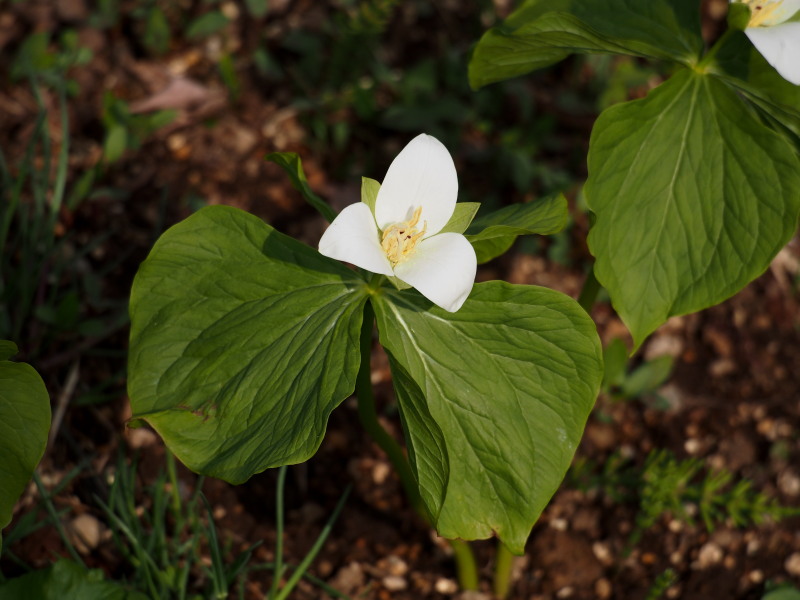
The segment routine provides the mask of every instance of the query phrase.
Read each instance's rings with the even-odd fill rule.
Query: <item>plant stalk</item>
[[[493,581],[493,590],[494,594],[499,600],[503,600],[508,597],[511,585],[511,577],[514,559],[514,556],[503,542],[498,539],[496,548],[495,565]]]
[[[399,477],[405,492],[412,507],[430,527],[430,519],[425,509],[410,465],[401,447],[379,423],[376,409],[371,380],[371,367],[370,363],[375,315],[371,303],[367,302],[364,311],[360,340],[361,362],[357,376],[355,393],[357,397],[359,418],[363,427],[388,457]],[[457,569],[459,583],[464,590],[478,590],[478,572],[474,555],[468,543],[462,540],[447,540],[453,550]]]
[[[720,37],[703,57],[697,65],[696,70],[703,72],[714,59],[721,48],[730,36],[737,30],[729,27]]]

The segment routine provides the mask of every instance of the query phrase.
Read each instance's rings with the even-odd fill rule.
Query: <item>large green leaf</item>
[[[601,53],[624,54],[676,61],[685,64],[692,64],[697,61],[703,46],[700,30],[699,0],[528,0],[502,24],[487,31],[477,45],[469,65],[469,79],[473,88],[524,74],[555,63],[574,53]]]
[[[595,270],[598,280],[608,289],[612,302],[633,335],[636,346],[670,316],[694,312],[725,300],[761,273],[796,229],[800,200],[800,164],[789,143],[758,121],[737,95],[715,77],[684,70],[653,91],[647,98],[615,106],[602,113],[593,130],[588,160],[589,176],[585,189],[587,201],[597,218],[588,239],[590,249],[597,259]]]
[[[742,32],[735,32],[726,40],[708,70],[742,92],[753,102],[796,135],[800,135],[800,86],[794,85],[782,77],[763,57]]]
[[[170,448],[190,469],[238,483],[269,467],[307,460],[320,445],[330,412],[353,391],[359,363],[358,340],[367,285],[353,271],[273,229],[258,218],[236,209],[218,206],[204,209],[164,233],[138,271],[131,294],[131,340],[129,366],[129,389],[134,417],[146,419],[162,436]]]
[[[8,581],[0,585],[0,600],[19,600],[25,598],[32,600],[146,600],[146,595],[128,591],[118,583],[104,581],[103,570],[97,569],[87,571],[84,567],[62,558],[51,566]]]
[[[0,532],[10,522],[14,505],[30,479],[45,450],[50,427],[51,415],[49,396],[41,377],[30,365],[5,360],[16,353],[16,345],[7,341],[0,341]],[[2,547],[2,535],[0,535],[0,547]]]
[[[483,263],[505,252],[519,235],[537,234],[547,235],[559,232],[566,226],[569,216],[567,202],[563,194],[558,193],[529,203],[520,203],[509,206],[475,219],[466,232],[466,236],[473,246],[479,263]]]
[[[380,339],[390,356],[411,461],[426,506],[441,536],[468,539],[487,538],[495,532],[513,552],[521,553],[532,526],[559,485],[569,465],[600,386],[602,375],[601,347],[592,321],[573,299],[550,289],[493,282],[477,284],[461,310],[450,314],[434,306],[416,292],[388,290],[374,299]]]

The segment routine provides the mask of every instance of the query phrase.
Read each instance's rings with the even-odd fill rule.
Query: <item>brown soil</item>
[[[0,73],[7,82],[10,64],[24,38],[32,32],[75,30],[81,44],[94,51],[89,64],[69,71],[81,91],[69,102],[70,142],[69,182],[101,162],[104,131],[100,109],[106,91],[135,105],[177,107],[178,118],[101,171],[95,193],[74,210],[63,209],[58,226],[74,250],[105,234],[110,235],[88,254],[82,268],[101,275],[103,299],[125,303],[136,268],[160,233],[204,202],[242,207],[309,244],[315,244],[325,225],[291,187],[281,169],[262,160],[271,151],[299,151],[311,186],[338,209],[357,198],[360,174],[380,179],[394,154],[413,133],[380,119],[399,100],[397,90],[383,83],[374,89],[375,108],[364,117],[350,101],[353,86],[331,99],[300,89],[301,56],[287,40],[300,31],[323,37],[344,3],[272,0],[267,18],[247,20],[243,3],[230,2],[240,15],[218,35],[198,42],[182,39],[180,23],[203,12],[202,3],[162,2],[174,31],[167,53],[158,57],[142,46],[134,1],[123,1],[121,23],[106,30],[92,25],[93,7],[83,0],[33,0],[0,6]],[[800,243],[783,251],[770,270],[734,298],[700,314],[674,318],[651,337],[638,356],[673,355],[675,372],[659,393],[667,405],[647,398],[620,403],[601,396],[577,455],[601,464],[615,452],[640,466],[651,449],[666,448],[680,458],[699,457],[712,469],[725,468],[791,507],[800,500],[800,298],[796,283],[800,267]],[[558,492],[533,531],[526,554],[515,563],[512,599],[576,598],[644,599],[657,577],[670,567],[676,575],[664,598],[761,598],[767,582],[800,584],[800,518],[742,528],[729,523],[710,531],[666,515],[626,554],[638,511],[637,501],[616,502],[600,492],[565,486]],[[353,492],[311,572],[353,598],[411,600],[482,597],[458,594],[450,549],[411,512],[385,456],[361,431],[352,398],[333,413],[324,443],[313,460],[290,469],[287,484],[286,561],[301,561],[347,485]],[[81,514],[101,521],[100,539],[81,550],[87,563],[118,579],[130,573],[110,538],[95,494],[102,497],[119,447],[140,457],[140,483],[152,482],[164,462],[164,447],[147,429],[128,430],[124,374],[126,327],[77,339],[63,334],[45,339],[31,331],[19,344],[24,355],[44,376],[56,405],[64,397],[65,415],[39,470],[47,486],[53,486],[78,463],[88,465],[54,500],[68,526]],[[513,202],[526,197],[508,179],[498,182],[490,154],[504,134],[527,116],[515,93],[532,98],[534,118],[546,128],[533,157],[551,173],[566,172],[578,183],[585,175],[583,162],[595,113],[593,62],[570,61],[508,87],[489,129],[467,121],[453,124],[453,148],[464,192],[473,200],[492,193]],[[401,3],[373,50],[391,68],[405,74],[420,60],[453,50],[464,67],[466,52],[493,15],[492,6],[446,1],[434,3]],[[262,540],[253,562],[273,560],[276,472],[265,472],[240,487],[209,479],[204,484],[221,537],[231,543],[231,555]],[[555,242],[542,241],[534,251],[524,245],[481,269],[478,278],[545,285],[577,297],[589,258],[585,247],[586,215],[574,207],[566,267],[552,260]],[[0,137],[8,164],[15,165],[24,153],[38,109],[28,83],[15,81],[0,89]],[[66,552],[54,528],[46,526],[10,548],[31,567],[42,567]],[[386,358],[376,350],[373,375],[385,426],[401,437]],[[605,341],[628,334],[607,303],[599,303],[593,313]],[[220,46],[234,57],[240,92],[232,99],[218,76]],[[485,594],[489,593],[494,543],[475,543]],[[283,71],[270,75],[259,74],[252,59],[259,44],[265,44]],[[350,132],[342,149],[318,140],[318,127],[333,129],[343,122]],[[61,136],[56,95],[43,91],[56,152]],[[263,598],[271,581],[264,571],[249,575],[245,598]],[[33,485],[19,503],[14,522],[39,506]],[[293,598],[327,597],[304,581]],[[78,402],[104,383],[102,403]],[[21,568],[7,560],[0,563],[4,576],[19,574]],[[547,178],[538,177],[529,193],[548,192]],[[109,309],[86,305],[85,312],[107,318]],[[182,469],[180,479],[191,488],[196,476]],[[78,370],[77,385],[69,389],[70,370]],[[719,26],[707,18],[709,36]],[[192,85],[170,89],[177,79]],[[432,126],[448,128],[444,117]]]

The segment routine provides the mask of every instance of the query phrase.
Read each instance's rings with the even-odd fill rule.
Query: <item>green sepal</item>
[[[741,2],[733,2],[729,4],[727,16],[727,23],[729,28],[741,31],[743,31],[748,27],[751,17],[751,11],[749,6]]]
[[[379,189],[381,184],[377,181],[366,177],[362,177],[361,194],[361,202],[365,203],[370,209],[373,215],[375,214],[375,205]]]
[[[454,213],[446,224],[438,233],[444,233],[449,232],[462,234],[468,229],[480,207],[480,203],[470,202],[458,202],[455,206]]]

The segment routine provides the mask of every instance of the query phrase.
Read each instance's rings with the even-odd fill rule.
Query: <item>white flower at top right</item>
[[[731,0],[731,2],[740,2],[750,7],[751,17],[745,33],[758,51],[777,71],[785,79],[795,85],[800,85],[800,21],[788,21],[800,13],[800,0]]]

